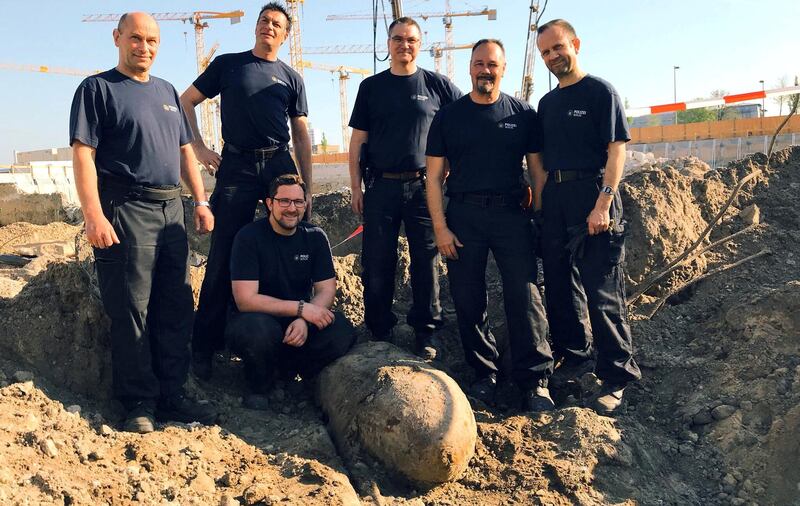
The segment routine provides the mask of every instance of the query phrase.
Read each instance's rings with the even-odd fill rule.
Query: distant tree
[[[624,100],[624,108],[626,111],[630,109],[629,99],[626,97]],[[627,116],[626,118],[629,125],[633,122],[633,117],[631,116]]]
[[[328,142],[325,133],[323,133],[321,144],[322,151],[323,153],[327,153],[328,146]]]
[[[779,107],[779,116],[783,115],[782,111],[784,104],[788,104],[789,96],[779,96],[772,99]],[[775,86],[779,88],[789,87],[789,79],[787,75],[783,75],[776,83]]]
[[[678,112],[678,124],[704,122],[717,120],[717,110],[710,108],[698,108],[696,109],[690,109]]]

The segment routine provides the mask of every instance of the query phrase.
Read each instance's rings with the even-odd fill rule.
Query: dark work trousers
[[[558,183],[549,179],[543,191],[543,211],[542,250],[548,318],[556,355],[575,360],[590,357],[593,345],[597,353],[596,373],[600,379],[614,385],[622,385],[640,378],[641,373],[632,355],[632,338],[628,323],[622,262],[624,258],[624,224],[620,195],[615,193],[609,216],[614,222],[614,231],[586,237],[582,250],[574,257],[566,247],[569,240],[568,228],[585,224],[589,214],[594,207],[603,181],[599,178]]]
[[[313,377],[326,366],[346,353],[352,347],[356,338],[352,324],[340,312],[334,312],[335,318],[333,323],[321,330],[308,322],[309,335],[303,346],[293,347],[282,343],[287,326],[296,318],[279,318],[263,313],[241,313],[232,311],[229,317],[225,334],[231,350],[243,359],[248,387],[255,393],[265,393],[269,390],[276,374],[279,370],[283,372],[299,373],[304,379]]]
[[[114,395],[128,407],[135,402],[181,395],[190,364],[190,335],[193,307],[192,293],[188,275],[188,245],[181,198],[158,202],[117,198],[101,191],[101,204],[106,217],[112,224],[121,243],[105,249],[94,248],[95,264],[104,308],[111,321],[112,373]]]
[[[364,288],[365,322],[368,329],[376,336],[386,335],[398,321],[392,310],[394,295],[399,228],[402,221],[408,241],[410,254],[410,278],[412,294],[412,305],[407,316],[407,322],[417,333],[430,334],[442,325],[441,307],[439,297],[438,264],[438,252],[426,200],[425,183],[421,178],[406,182],[378,177],[367,189],[364,198],[364,233],[362,245],[362,280]]]
[[[547,323],[540,295],[535,283],[537,274],[534,251],[534,239],[530,213],[514,207],[484,207],[450,199],[446,214],[447,225],[464,246],[457,249],[459,259],[447,261],[450,287],[457,315],[459,330],[466,359],[480,377],[497,371],[498,350],[495,339],[490,330],[487,308],[486,269],[489,250],[493,255],[501,275],[505,313],[510,346],[513,379],[521,389],[527,390],[546,385],[553,368],[553,359],[547,339]]]
[[[232,245],[238,231],[253,220],[258,201],[267,196],[269,183],[276,177],[283,174],[297,174],[297,169],[288,151],[280,152],[270,159],[262,159],[251,154],[235,154],[225,149],[222,154],[222,161],[217,177],[216,185],[210,200],[212,211],[215,217],[215,225],[211,238],[209,254],[193,330],[192,351],[197,356],[208,357],[216,350],[224,349],[226,319],[231,297],[230,260]]]

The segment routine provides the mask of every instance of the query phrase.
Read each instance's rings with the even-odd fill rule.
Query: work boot
[[[218,414],[209,403],[200,403],[193,401],[182,395],[178,395],[160,399],[155,414],[157,420],[162,422],[171,421],[185,423],[198,422],[204,425],[211,425],[216,423]]]
[[[489,374],[479,378],[474,382],[471,385],[468,390],[467,395],[489,405],[493,404],[497,387],[496,373],[489,373]]]
[[[530,412],[536,412],[551,411],[556,407],[550,395],[548,388],[539,386],[532,390],[523,391],[522,407],[523,411]]]
[[[191,366],[193,374],[199,379],[204,381],[208,381],[212,378],[213,372],[213,354],[196,353],[192,355],[192,361]]]
[[[415,354],[427,361],[431,361],[437,359],[441,360],[442,356],[441,347],[437,339],[431,333],[417,332],[415,335]]]
[[[550,385],[557,390],[565,388],[571,383],[577,383],[583,375],[594,370],[594,361],[590,359],[583,360],[571,358],[571,359],[562,358],[556,361],[553,374],[550,378]]]
[[[152,401],[139,401],[129,409],[123,424],[123,431],[142,434],[149,433],[154,431],[154,410]]]
[[[269,401],[267,396],[260,394],[252,393],[244,396],[242,404],[247,409],[263,411],[267,410],[269,406]]]
[[[609,384],[610,385],[604,385],[596,395],[590,398],[588,406],[598,414],[608,416],[613,414],[614,412],[622,403],[625,386]]]

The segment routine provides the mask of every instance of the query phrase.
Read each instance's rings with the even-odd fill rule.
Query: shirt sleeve
[[[352,128],[364,131],[369,131],[370,129],[368,102],[368,87],[369,80],[363,80],[360,84],[349,122],[349,126]]]
[[[527,153],[539,153],[542,149],[542,140],[540,132],[540,123],[538,115],[534,109],[530,109],[526,115],[526,121],[528,130],[527,147]]]
[[[315,235],[313,256],[312,279],[314,283],[327,280],[336,277],[335,269],[333,264],[331,248],[326,234],[320,228]]]
[[[193,86],[199,90],[205,97],[210,99],[218,95],[221,91],[221,81],[222,69],[224,65],[222,57],[217,57],[211,62],[203,73],[193,82]]]
[[[625,116],[624,105],[615,89],[611,86],[607,91],[603,98],[604,102],[601,104],[603,115],[599,118],[606,118],[601,125],[599,125],[602,136],[605,143],[631,140],[627,119]]]
[[[97,92],[94,81],[87,79],[80,85],[76,91],[71,105],[69,125],[69,146],[76,140],[83,144],[96,148],[98,147],[102,136],[103,122],[105,115],[105,108],[102,102],[102,95]]]
[[[288,105],[288,114],[290,118],[308,115],[308,109],[306,93],[303,79],[298,73],[295,77],[295,87],[293,100]]]
[[[447,88],[449,97],[447,103],[453,102],[457,100],[463,96],[463,94],[459,88],[451,81],[447,78]]]
[[[256,281],[260,280],[259,269],[258,255],[254,236],[245,228],[240,231],[235,237],[232,249],[230,263],[231,281],[239,280]]]
[[[427,138],[426,151],[426,156],[441,157],[446,157],[446,148],[444,140],[442,125],[443,110],[440,109],[435,115],[431,123]]]

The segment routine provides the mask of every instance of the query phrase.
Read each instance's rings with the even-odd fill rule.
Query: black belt
[[[425,174],[425,170],[421,169],[416,171],[394,172],[381,172],[380,177],[384,179],[397,180],[401,181],[406,182],[418,179],[424,178]]]
[[[288,145],[284,144],[268,147],[252,149],[246,149],[240,148],[228,142],[226,142],[224,147],[232,153],[243,155],[250,155],[264,159],[269,159],[282,152],[288,151]]]
[[[456,193],[448,196],[453,200],[482,207],[518,207],[520,204],[519,199],[508,194],[474,193]]]
[[[552,180],[556,183],[584,180],[597,178],[603,175],[603,171],[567,170],[550,170],[548,180]]]
[[[100,191],[105,195],[117,198],[121,198],[129,200],[139,200],[159,202],[163,202],[173,200],[181,196],[182,189],[180,185],[151,186],[136,184],[126,184],[121,182],[100,178],[99,183]]]

